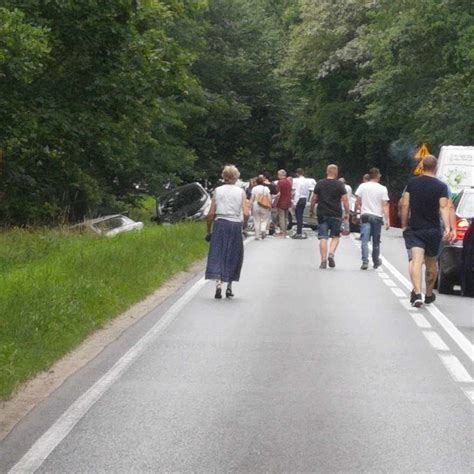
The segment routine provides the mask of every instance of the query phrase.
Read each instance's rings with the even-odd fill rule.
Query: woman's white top
[[[271,195],[270,191],[268,187],[263,185],[258,185],[254,187],[253,186],[251,193],[253,204],[253,208],[254,212],[259,211],[262,213],[271,211],[268,209],[266,209],[258,205],[257,200],[257,198],[261,195],[267,195],[271,197]]]
[[[242,200],[245,196],[244,190],[240,187],[236,185],[225,184],[216,189],[214,195],[216,206],[216,220],[223,219],[234,222],[243,222],[242,204]]]
[[[251,193],[252,197],[263,195],[270,195],[270,191],[268,187],[263,185],[258,185],[254,187],[253,186]]]

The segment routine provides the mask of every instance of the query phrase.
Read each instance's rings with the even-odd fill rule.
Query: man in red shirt
[[[292,183],[287,177],[286,171],[282,169],[278,171],[278,179],[277,186],[279,195],[277,205],[276,204],[277,210],[278,224],[280,228],[282,237],[287,237],[289,208],[290,208],[292,203],[291,199],[292,189]]]

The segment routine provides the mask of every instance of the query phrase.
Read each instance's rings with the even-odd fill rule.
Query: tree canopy
[[[176,184],[201,178],[216,180],[224,163],[236,163],[245,178],[267,169],[306,167],[309,173],[319,178],[330,161],[339,164],[344,175],[356,182],[369,166],[379,166],[393,187],[400,185],[410,171],[413,148],[425,141],[435,153],[442,144],[471,145],[474,135],[474,20],[472,3],[467,0],[343,0],[107,0],[4,0],[0,5],[0,222],[7,224],[33,224],[75,220],[137,201],[142,193],[157,194],[167,182]]]

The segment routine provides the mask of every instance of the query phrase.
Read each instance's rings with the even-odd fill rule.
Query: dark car
[[[457,196],[454,201],[456,217],[456,239],[452,242],[444,242],[439,257],[439,265],[438,292],[446,294],[452,294],[456,285],[461,285],[462,281],[466,282],[466,269],[471,265],[467,260],[469,257],[469,252],[463,250],[464,243],[469,244],[469,238],[464,242],[465,237],[474,217],[474,188],[464,188]],[[472,282],[472,275],[467,274],[468,281],[470,276]]]
[[[187,220],[202,220],[206,218],[211,204],[211,198],[207,191],[198,183],[191,183],[174,189],[163,194],[156,199],[156,221],[159,223],[172,223]]]

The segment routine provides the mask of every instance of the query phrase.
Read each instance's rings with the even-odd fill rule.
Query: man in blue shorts
[[[431,155],[427,155],[422,162],[423,171],[421,175],[410,179],[401,200],[400,209],[401,222],[406,248],[411,254],[412,260],[409,266],[410,277],[413,285],[413,289],[410,296],[412,306],[419,308],[424,304],[429,304],[435,301],[435,296],[432,291],[438,274],[437,257],[442,239],[448,240],[452,239],[452,230],[450,226],[450,206],[448,188],[446,184],[436,178],[437,159]],[[425,262],[425,280],[426,288],[425,299],[422,298],[422,268]],[[440,220],[440,213],[442,220],[442,227]]]
[[[314,206],[318,204],[317,210],[318,224],[318,235],[321,258],[320,269],[326,269],[328,264],[330,268],[335,268],[335,253],[339,243],[342,222],[343,218],[348,224],[349,216],[349,203],[346,189],[343,183],[337,179],[338,173],[338,167],[332,164],[327,167],[327,178],[319,181],[315,186],[310,207],[310,216],[314,215]],[[331,241],[328,256],[328,241],[331,237]]]

